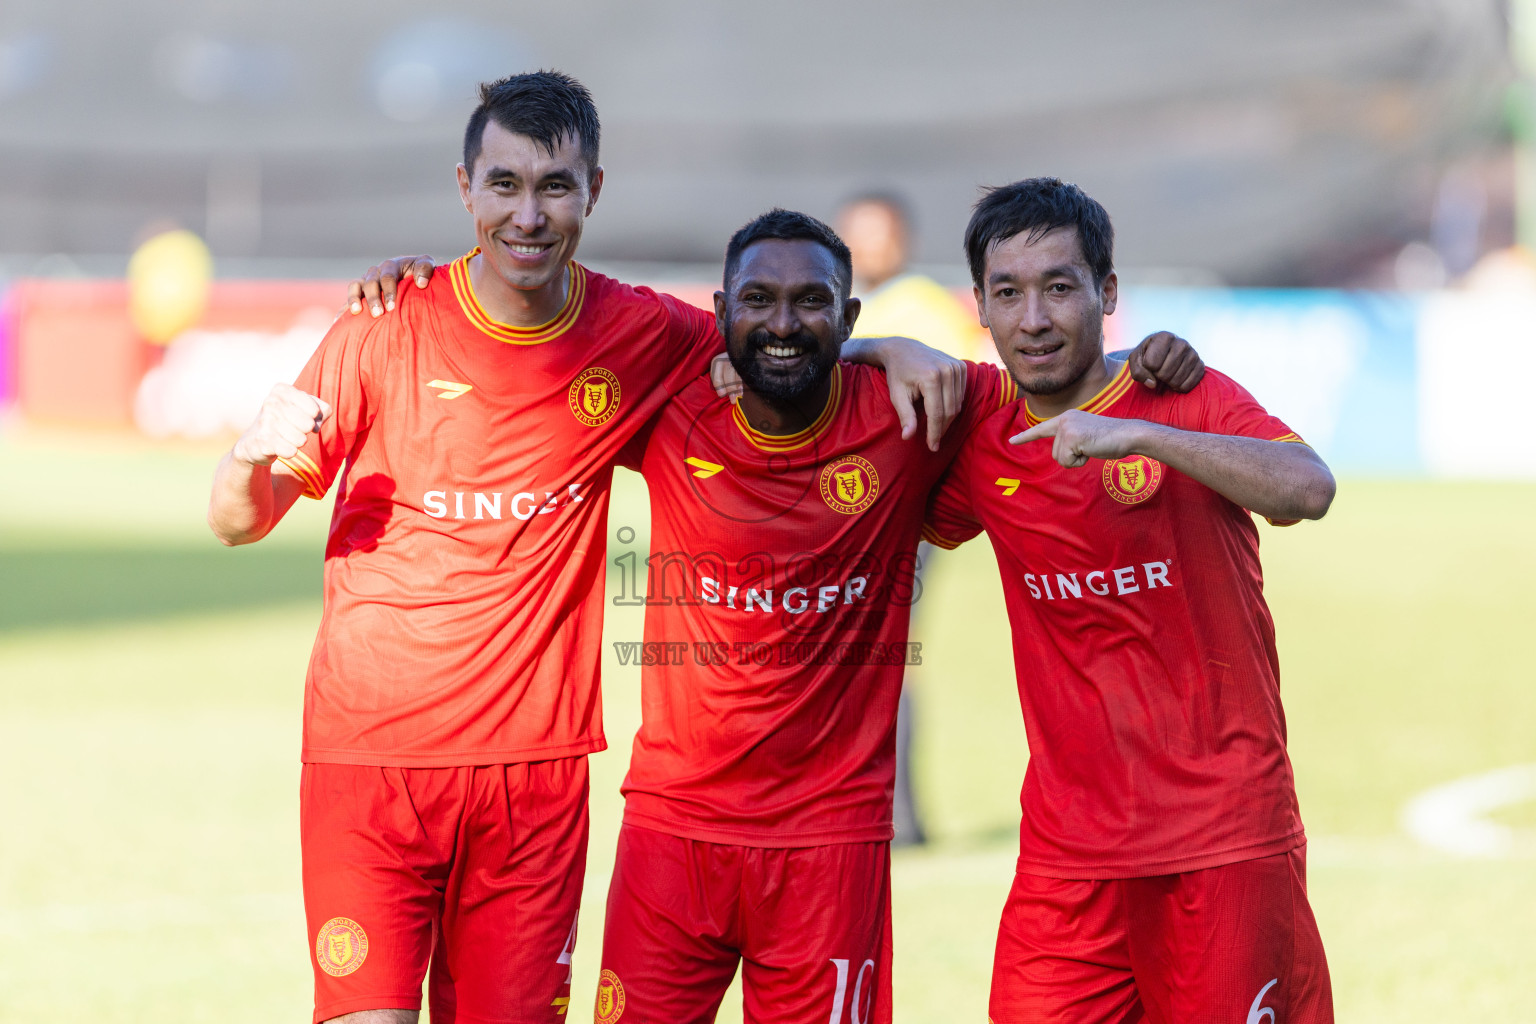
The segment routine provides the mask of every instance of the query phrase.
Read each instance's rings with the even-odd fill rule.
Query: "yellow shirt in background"
[[[956,358],[989,361],[991,357],[991,346],[981,344],[984,333],[973,311],[961,303],[946,289],[931,278],[918,274],[903,274],[888,281],[867,295],[861,296],[862,308],[854,329],[854,337],[906,336],[915,339]]]

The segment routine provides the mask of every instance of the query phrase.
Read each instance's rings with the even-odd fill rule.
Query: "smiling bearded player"
[[[651,650],[673,652],[642,667],[642,719],[623,789],[627,804],[608,901],[596,1021],[697,1024],[712,1020],[740,963],[746,1022],[831,1022],[890,1021],[890,857],[896,711],[905,664],[915,555],[928,495],[969,429],[1015,395],[999,368],[969,363],[963,411],[937,451],[901,440],[880,371],[838,361],[857,315],[847,248],[825,223],[778,209],[747,224],[730,239],[715,315],[746,391],[734,405],[702,378],[676,396],[625,452],[649,484],[652,530],[645,638]]]
[[[433,1019],[467,1022],[548,1022],[566,1013],[587,843],[587,753],[603,749],[599,673],[606,520],[612,468],[620,450],[672,394],[699,378],[721,344],[713,316],[676,299],[589,272],[572,258],[603,184],[597,113],[585,88],[565,75],[539,71],[487,85],[466,129],[458,186],[479,245],[446,273],[378,319],[344,317],[332,327],[295,384],[275,387],[257,420],[219,464],[209,510],[210,526],[226,545],[260,541],[303,494],[318,500],[339,480],[325,559],[323,613],[306,681],[300,815],[304,892],[315,981],[314,1020],[415,1021],[427,970]],[[948,419],[944,393],[952,362],[905,343],[914,373],[891,372],[892,392],[908,403],[921,389],[935,444]]]
[[[1101,206],[1072,185],[1039,177],[993,190],[977,204],[965,240],[978,303],[1009,371],[1027,396],[974,430],[936,496],[926,537],[947,547],[986,529],[1001,567],[1029,747],[1017,871],[1000,926],[989,1007],[994,1024],[1231,1021],[1319,1024],[1333,1021],[1325,955],[1305,892],[1305,842],[1286,745],[1273,623],[1264,601],[1254,512],[1281,523],[1322,517],[1332,501],[1335,482],[1320,458],[1231,379],[1211,370],[1189,394],[1154,393],[1131,385],[1125,368],[1102,355],[1102,319],[1117,301],[1110,219]]]

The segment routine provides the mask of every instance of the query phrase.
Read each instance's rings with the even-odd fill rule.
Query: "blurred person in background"
[[[892,193],[868,192],[845,203],[836,216],[837,229],[852,254],[855,296],[864,304],[856,329],[857,336],[878,336],[902,324],[895,333],[904,334],[956,358],[970,360],[984,358],[978,340],[982,333],[973,310],[967,309],[938,281],[910,270],[912,224],[906,201]],[[923,844],[927,840],[912,783],[911,763],[916,717],[916,700],[911,686],[903,686],[898,714],[894,846]],[[923,573],[938,549],[923,541],[918,551],[917,586],[921,589]],[[914,618],[922,606],[919,592]]]
[[[910,337],[958,359],[981,360],[990,355],[973,309],[960,302],[948,289],[930,277],[910,270],[912,222],[905,201],[893,194],[867,193],[845,203],[836,216],[836,229],[851,251],[854,270],[854,295],[864,304],[855,336],[881,337],[892,333]]]

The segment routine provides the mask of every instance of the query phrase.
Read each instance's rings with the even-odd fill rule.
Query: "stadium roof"
[[[1458,159],[1497,146],[1508,70],[1503,9],[1491,0],[1301,0],[1284,3],[1045,4],[1034,0],[833,4],[787,0],[772,5],[576,0],[558,5],[269,0],[260,4],[58,0],[0,14],[0,252],[126,253],[148,224],[166,218],[207,233],[219,256],[374,258],[403,251],[456,255],[471,242],[452,176],[475,81],[540,66],[561,67],[591,86],[603,117],[607,186],[583,247],[589,259],[716,262],[730,230],[771,204],[828,216],[841,198],[873,187],[905,193],[918,215],[920,260],[960,264],[959,231],[979,185],[1050,172],[1078,181],[1116,216],[1122,266],[1175,268],[1247,283],[1322,279],[1373,248],[1425,235],[1440,176]]]

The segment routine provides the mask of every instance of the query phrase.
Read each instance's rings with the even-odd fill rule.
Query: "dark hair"
[[[600,126],[598,115],[590,94],[579,81],[560,72],[542,70],[512,76],[479,86],[479,104],[471,114],[465,131],[462,162],[471,173],[481,151],[484,128],[492,119],[505,130],[532,138],[550,155],[567,136],[579,140],[590,178],[595,175],[599,160]]]
[[[728,290],[739,264],[742,252],[750,245],[765,240],[807,240],[821,245],[831,253],[842,272],[841,293],[845,299],[851,290],[852,268],[851,254],[847,246],[831,227],[814,217],[798,212],[775,208],[756,218],[736,231],[731,237],[726,248],[723,283]]]
[[[991,247],[1022,233],[1028,233],[1028,241],[1035,241],[1054,229],[1069,227],[1076,229],[1082,252],[1097,285],[1101,285],[1113,268],[1113,228],[1107,210],[1077,186],[1054,177],[1036,177],[988,189],[975,205],[964,235],[964,245],[971,275],[977,287],[982,289],[986,257]]]

